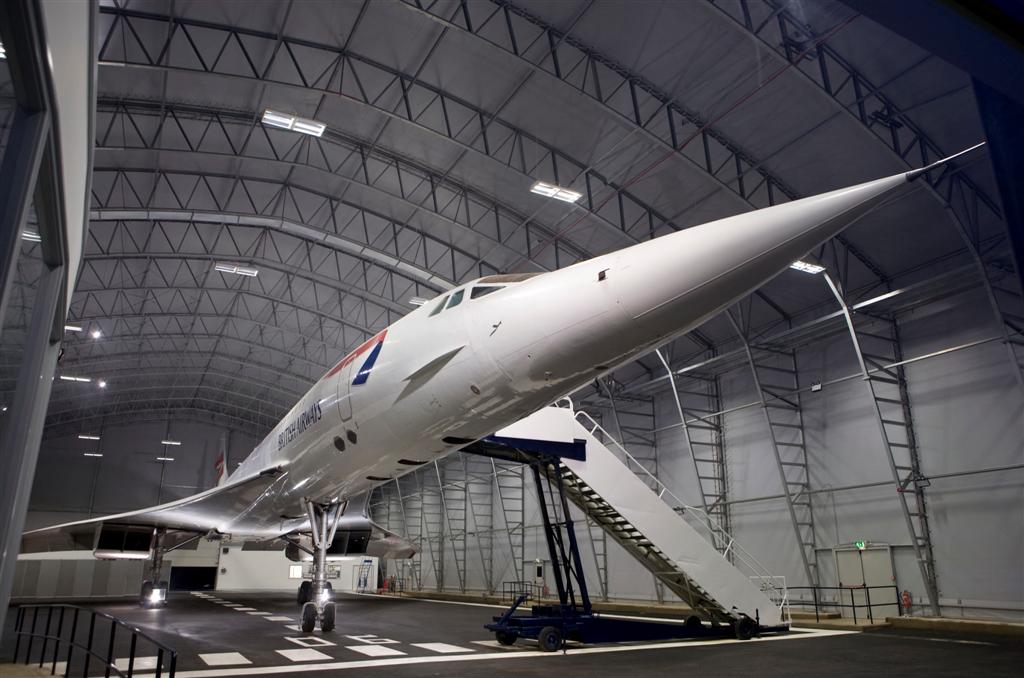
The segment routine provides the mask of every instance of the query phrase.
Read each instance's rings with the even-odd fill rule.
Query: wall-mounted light
[[[534,193],[569,203],[575,203],[582,197],[581,193],[562,187],[541,181],[537,181],[531,186],[530,191]]]

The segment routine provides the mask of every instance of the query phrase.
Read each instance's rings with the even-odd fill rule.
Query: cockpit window
[[[472,289],[470,296],[470,299],[476,299],[504,288],[504,286],[477,286]]]
[[[439,314],[444,307],[448,299],[448,296],[445,296],[437,306],[430,312],[429,316],[433,316]]]
[[[464,289],[460,289],[452,294],[449,302],[445,308],[450,309],[460,304],[463,298],[464,293]]]

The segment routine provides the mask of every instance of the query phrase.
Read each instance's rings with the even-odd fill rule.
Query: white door
[[[872,607],[870,613],[867,607],[857,607],[855,612],[851,607],[840,608],[842,616],[847,619],[856,616],[858,621],[873,617],[875,621],[883,620],[887,616],[898,616],[898,608],[895,598],[895,589],[881,588],[874,588],[869,592],[864,587],[892,587],[895,583],[890,546],[880,545],[862,549],[850,548],[834,549],[840,588],[840,603],[847,606],[851,605],[866,606],[870,600]]]

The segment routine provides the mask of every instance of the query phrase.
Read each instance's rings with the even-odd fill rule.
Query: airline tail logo
[[[226,466],[225,451],[222,449],[215,463],[215,471],[216,485],[219,486],[223,484],[226,479]]]
[[[368,356],[354,377],[351,385],[360,385],[366,383],[372,369],[379,355],[387,333],[387,328],[362,344],[333,367],[323,378],[328,378],[341,371],[360,356],[370,350]]]

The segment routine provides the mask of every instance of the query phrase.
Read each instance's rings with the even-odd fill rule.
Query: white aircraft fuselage
[[[433,299],[374,336],[326,373],[234,472],[243,476],[277,464],[286,470],[259,500],[218,528],[225,533],[267,537],[280,535],[305,524],[304,498],[320,503],[342,502],[503,428],[570,393],[597,377],[688,331],[756,289],[806,253],[832,237],[917,175],[907,173],[686,229],[561,269],[531,276],[493,276],[469,282]]]

